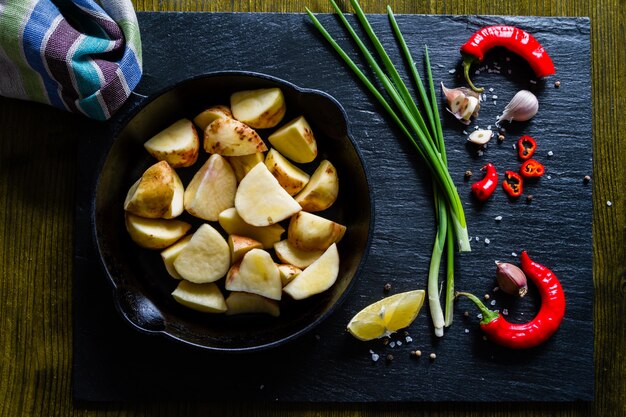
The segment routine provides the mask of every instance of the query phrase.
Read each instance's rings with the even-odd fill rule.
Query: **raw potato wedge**
[[[322,211],[328,208],[336,201],[339,191],[339,182],[337,172],[334,166],[327,160],[323,160],[314,172],[309,181],[301,192],[294,197],[296,201],[300,204],[304,211],[311,212],[315,212]]]
[[[253,249],[245,254],[240,264],[233,265],[226,278],[225,288],[229,291],[241,291],[255,294],[275,300],[280,300],[282,293],[282,284],[279,271],[270,254],[262,249]]]
[[[283,287],[285,286],[303,270],[293,265],[289,264],[278,264],[277,266],[279,270],[281,280]]]
[[[182,280],[177,287],[172,293],[173,298],[179,303],[194,310],[207,313],[224,313],[227,309],[227,305],[221,292],[215,283],[196,284],[188,281]]]
[[[233,118],[232,112],[229,107],[222,105],[217,105],[209,108],[205,110],[196,116],[193,121],[203,133],[207,126],[217,119],[222,118]]]
[[[191,180],[184,193],[184,207],[187,212],[196,217],[210,221],[217,221],[220,213],[226,209],[234,206],[234,202],[237,185],[237,181],[234,173],[230,165],[221,155],[213,154],[197,172]]]
[[[294,246],[303,250],[325,250],[332,244],[341,240],[346,230],[345,226],[317,215],[301,211],[291,218],[288,230],[288,241]]]
[[[254,129],[239,121],[232,119],[223,118],[214,120],[205,130],[203,146],[206,152],[213,154],[219,154],[225,156],[235,156],[246,155],[266,151],[267,147],[264,142]]]
[[[149,249],[163,249],[173,244],[185,235],[192,226],[188,223],[179,220],[151,219],[142,217],[126,212],[125,215],[125,222],[126,228],[132,240],[140,246]]]
[[[270,88],[266,89],[249,90],[233,93],[230,98],[230,103],[233,117],[253,128],[270,128],[276,126],[282,119],[286,111],[286,103],[282,91],[278,88]]]
[[[241,181],[237,190],[235,198],[235,207],[243,220],[247,223],[254,226],[266,226],[277,223],[293,215],[301,210],[300,206],[281,186],[278,181],[270,172],[265,164],[257,164],[250,171]]]
[[[159,160],[166,161],[174,168],[187,167],[193,165],[196,161],[198,157],[200,145],[198,134],[192,122],[187,119],[181,119],[156,135],[143,144],[145,148],[153,157]]]
[[[203,224],[196,230],[191,239],[176,258],[174,262],[174,266],[179,275],[189,281],[196,283],[202,283],[213,282],[221,278],[227,273],[230,266],[230,250],[227,242],[218,231],[208,224]]]
[[[237,262],[242,259],[245,254],[246,253],[253,249],[262,249],[263,245],[258,241],[248,237],[231,234],[228,238],[228,242],[231,254],[231,262],[233,263]]]
[[[318,259],[324,252],[319,250],[313,251],[308,251],[302,250],[290,244],[288,240],[283,240],[274,244],[274,249],[276,254],[280,261],[302,269],[306,268]]]
[[[267,226],[259,227],[253,226],[245,222],[239,215],[234,207],[224,210],[219,216],[219,224],[228,234],[232,234],[249,237],[260,242],[265,250],[273,247],[275,243],[281,240],[281,237],[285,230],[280,224],[274,224]]]
[[[161,161],[149,167],[142,175],[141,178],[132,185],[125,199],[124,208],[126,211],[142,217],[151,218],[160,218],[166,214],[172,202],[175,188],[174,179],[175,172],[166,161]]]
[[[265,154],[261,152],[258,152],[253,154],[237,156],[227,156],[226,158],[232,167],[238,182],[239,183],[252,168],[259,163],[264,162]]]
[[[280,316],[280,310],[278,302],[255,294],[243,292],[233,292],[226,298],[226,304],[228,308],[226,312],[227,315],[245,314],[268,314],[271,316],[276,317]]]
[[[278,181],[281,186],[292,196],[293,196],[303,189],[309,181],[309,175],[291,163],[277,151],[275,149],[271,149],[268,153],[265,159],[265,164],[271,173]]]
[[[339,271],[339,255],[336,244],[332,244],[324,253],[322,256],[301,273],[296,276],[283,290],[295,300],[300,300],[320,293],[331,287],[336,281]]]
[[[183,213],[184,209],[184,205],[183,203],[185,190],[182,181],[174,169],[172,172],[174,183],[174,191],[172,199],[169,205],[167,210],[163,216],[163,218],[167,219],[171,219],[177,217]]]
[[[164,263],[166,270],[170,276],[176,279],[182,279],[182,277],[176,270],[174,266],[174,262],[182,250],[190,240],[192,236],[190,235],[181,239],[161,252],[161,257]]]
[[[317,144],[312,129],[304,117],[300,116],[286,124],[270,135],[268,139],[272,146],[278,150],[281,154],[295,162],[300,163],[307,163],[313,161],[317,155]]]

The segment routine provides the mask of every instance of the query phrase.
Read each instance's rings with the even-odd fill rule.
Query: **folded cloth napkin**
[[[0,95],[45,103],[69,111],[82,113],[91,118],[102,120],[108,119],[121,107],[141,78],[142,62],[140,34],[137,19],[130,0],[0,0]]]

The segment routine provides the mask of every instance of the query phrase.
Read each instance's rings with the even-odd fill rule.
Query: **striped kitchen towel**
[[[107,120],[120,108],[139,81],[142,73],[142,61],[140,35],[137,19],[130,0],[0,0],[0,95],[45,103],[63,109],[84,114],[89,117],[100,120]]]

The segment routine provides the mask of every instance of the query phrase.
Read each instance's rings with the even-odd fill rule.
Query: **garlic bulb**
[[[537,98],[532,92],[526,90],[522,90],[515,94],[515,95],[507,105],[504,110],[503,114],[498,119],[498,123],[504,120],[510,121],[525,121],[529,120],[537,114],[539,105]]]
[[[480,96],[475,92],[465,87],[462,87],[451,89],[446,88],[444,84],[441,82],[442,90],[446,98],[448,112],[452,114],[460,121],[465,124],[469,124],[472,116],[477,118],[480,107]]]

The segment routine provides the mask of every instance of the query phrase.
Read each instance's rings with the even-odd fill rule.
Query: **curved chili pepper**
[[[497,186],[498,180],[498,175],[495,167],[492,163],[488,163],[480,169],[486,171],[484,178],[481,180],[476,182],[472,185],[471,190],[478,200],[482,201],[486,201],[493,193]]]
[[[535,177],[539,177],[543,175],[545,171],[544,166],[539,162],[534,159],[529,159],[523,163],[520,169],[521,175],[526,178]]]
[[[518,155],[522,160],[526,160],[532,157],[537,147],[537,144],[534,138],[530,136],[524,135],[519,138],[517,143]]]
[[[544,77],[555,73],[555,69],[551,59],[545,50],[537,40],[527,32],[514,26],[497,25],[483,28],[474,33],[466,43],[462,46],[460,50],[463,57],[463,66],[465,78],[472,89],[478,92],[484,91],[484,88],[478,88],[474,86],[469,77],[469,69],[474,62],[480,63],[483,60],[484,56],[491,48],[499,46],[504,47],[519,55],[527,61],[535,73],[538,78]]]
[[[518,197],[522,194],[523,190],[523,180],[521,176],[517,173],[513,171],[505,171],[504,182],[503,180],[502,186],[504,190],[509,196],[514,197]]]
[[[557,330],[565,314],[565,295],[559,280],[551,270],[544,266],[531,260],[526,251],[523,251],[520,258],[521,262],[521,267],[524,272],[538,288],[541,299],[541,307],[534,319],[527,323],[519,324],[508,322],[500,313],[490,310],[474,295],[467,293],[457,293],[468,297],[475,303],[482,313],[481,327],[489,339],[498,344],[507,347],[517,349],[525,349],[537,346],[549,339]]]

